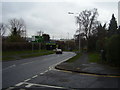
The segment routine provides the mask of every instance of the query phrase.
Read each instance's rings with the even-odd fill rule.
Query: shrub
[[[114,35],[111,37],[107,40],[106,39],[106,43],[107,57],[107,61],[116,65],[120,65],[120,56],[119,58],[120,54],[120,35]]]

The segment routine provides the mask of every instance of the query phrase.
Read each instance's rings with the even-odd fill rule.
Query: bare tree
[[[0,34],[2,37],[5,33],[7,28],[7,25],[3,23],[0,23]]]
[[[97,20],[98,14],[97,9],[93,8],[95,9],[89,10],[85,10],[80,13],[79,16],[76,17],[77,21],[77,22],[79,25],[79,29],[76,31],[79,32],[79,36],[82,32],[82,36],[83,34],[86,39],[86,45],[88,50],[90,50],[93,43],[91,41],[91,37],[96,33],[98,32],[96,30],[98,29],[96,29],[99,24],[99,22]],[[80,41],[80,38],[79,39]]]
[[[42,36],[44,32],[40,30],[41,31],[37,31],[37,36]]]
[[[84,33],[85,38],[86,36],[87,41],[91,35],[93,35],[94,32],[92,31],[96,30],[96,29],[98,25],[97,17],[98,15],[97,9],[94,8],[93,10],[85,10],[80,13],[78,17],[76,17],[77,21],[77,22],[79,25],[79,30],[77,31]]]
[[[23,19],[19,19],[13,18],[14,19],[10,19],[9,22],[9,28],[11,32],[12,35],[15,31],[16,33],[16,34],[21,36],[22,37],[26,37],[26,27],[25,23]]]

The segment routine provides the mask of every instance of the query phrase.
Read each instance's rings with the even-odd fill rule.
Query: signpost
[[[43,41],[44,40],[42,36],[32,36],[32,52],[34,48],[34,43],[37,42],[35,43],[39,43],[39,52],[41,48],[41,44]]]
[[[32,36],[32,42],[41,42],[39,43],[43,42],[43,37],[41,36]]]

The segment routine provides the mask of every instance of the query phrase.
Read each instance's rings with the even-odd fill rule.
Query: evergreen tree
[[[102,27],[101,23],[97,28],[97,35],[98,39],[105,38],[106,36],[107,31],[106,28],[106,22]]]
[[[106,22],[103,26],[100,24],[97,29],[98,33],[97,31],[97,37],[96,48],[99,52],[100,50],[105,48],[105,40],[107,31],[106,28]]]
[[[120,36],[120,25],[118,29],[118,33]]]
[[[110,21],[108,32],[108,36],[112,36],[112,35],[117,33],[117,22],[114,16],[114,14],[112,14],[112,19]]]

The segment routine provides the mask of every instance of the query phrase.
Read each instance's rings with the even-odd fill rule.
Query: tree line
[[[0,23],[0,37],[2,37],[2,49],[3,51],[16,50],[30,50],[32,47],[32,43],[30,42],[28,42],[28,40],[26,26],[25,22],[22,18],[18,19],[14,18],[13,19],[9,19],[8,22],[8,24],[2,23]],[[41,48],[45,49],[45,45],[44,43],[45,41],[46,42],[50,40],[50,38],[49,34],[46,34],[40,31],[38,32],[36,32],[36,36],[42,36],[44,38],[44,42],[43,41],[42,46]],[[35,43],[34,48],[37,49],[39,48],[39,44],[37,43]],[[8,30],[10,32],[6,37],[5,34]]]
[[[75,32],[80,32],[76,35],[75,36],[77,44],[80,37],[81,46],[80,44],[82,52],[83,51],[85,47],[86,48],[88,52],[94,51],[101,52],[99,51],[104,50],[104,52],[105,56],[104,61],[111,63],[113,63],[117,65],[120,65],[119,55],[120,51],[120,26],[117,25],[117,22],[115,17],[113,13],[112,16],[112,17],[107,28],[106,24],[105,22],[103,26],[97,19],[98,15],[98,13],[97,9],[93,9],[91,10],[85,10],[80,13],[79,16],[76,17],[77,24],[79,24],[79,29]]]

